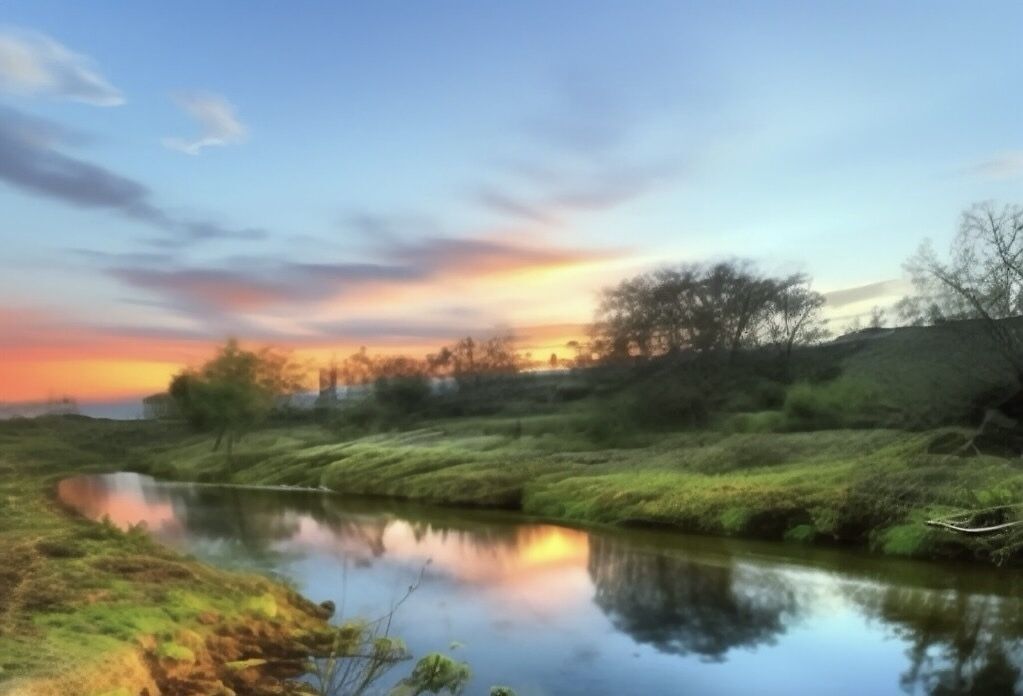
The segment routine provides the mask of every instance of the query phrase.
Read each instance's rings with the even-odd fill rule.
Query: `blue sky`
[[[946,244],[962,209],[979,200],[1020,201],[1023,184],[1022,3],[372,2],[65,3],[5,1],[0,13],[0,146],[9,138],[0,166],[0,288],[7,354],[34,364],[82,353],[96,360],[140,360],[154,350],[167,365],[188,354],[188,347],[231,332],[302,347],[429,345],[467,330],[576,324],[588,320],[597,287],[653,265],[734,256],[752,257],[769,270],[805,270],[825,292],[898,279],[902,263],[926,236]],[[859,304],[831,308],[840,317],[889,301],[900,287],[889,282],[858,294]],[[538,343],[559,341],[554,329],[536,332]]]

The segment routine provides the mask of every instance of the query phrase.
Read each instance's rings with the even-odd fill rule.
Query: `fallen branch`
[[[1016,521],[985,527],[964,527],[942,520],[928,520],[925,524],[929,526],[942,528],[959,533],[976,535],[989,534],[1004,530],[1016,526],[1023,525],[1023,520]]]
[[[1023,507],[1023,504],[1015,504],[998,506],[951,515],[925,521],[927,526],[936,527],[963,534],[980,535],[997,533],[1023,524],[1023,520],[1018,520],[980,527],[971,527],[965,526],[971,518],[981,514]]]

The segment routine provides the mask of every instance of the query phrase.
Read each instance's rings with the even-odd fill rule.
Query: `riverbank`
[[[207,694],[289,694],[289,680],[300,675],[307,657],[325,633],[324,612],[290,589],[261,577],[221,571],[184,557],[154,542],[141,528],[122,530],[109,523],[91,523],[58,506],[53,494],[57,483],[64,475],[122,467],[129,452],[157,434],[153,431],[100,421],[52,419],[1,424],[0,431],[0,597],[0,694],[24,696],[116,696],[142,693]]]
[[[76,416],[0,422],[0,585],[13,588],[0,598],[0,694],[118,694],[174,684],[174,693],[229,693],[238,685],[246,693],[281,693],[324,624],[320,611],[289,589],[261,578],[212,569],[155,544],[145,532],[88,522],[60,508],[52,494],[58,481],[69,474],[133,470],[172,480],[331,489],[348,494],[386,496],[447,505],[506,509],[569,523],[662,527],[700,533],[801,543],[842,544],[892,555],[1005,562],[1015,560],[1013,537],[1000,537],[999,546],[925,526],[925,519],[957,509],[1013,503],[1023,498],[1023,477],[1015,461],[993,457],[964,458],[930,451],[952,431],[853,430],[756,434],[712,431],[636,434],[613,448],[571,413],[531,417],[435,420],[408,431],[353,436],[315,425],[269,428],[246,434],[230,459],[211,449],[212,439],[171,423],[99,421]],[[267,659],[284,670],[271,673],[249,661]]]
[[[572,413],[523,418],[465,418],[426,422],[416,429],[382,434],[347,436],[316,426],[265,429],[245,436],[230,465],[223,453],[211,453],[209,438],[188,435],[133,461],[135,469],[158,477],[177,480],[320,487],[350,494],[388,496],[447,505],[502,508],[565,522],[668,527],[682,531],[793,542],[850,545],[885,554],[922,558],[952,558],[1004,563],[1015,560],[1020,540],[1010,534],[991,539],[964,536],[926,526],[926,519],[956,511],[1023,502],[1023,475],[1016,461],[990,456],[964,457],[934,452],[960,431],[844,430],[792,433],[741,433],[718,431],[639,433],[613,447]]]

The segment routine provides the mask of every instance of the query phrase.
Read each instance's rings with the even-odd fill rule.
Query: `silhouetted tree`
[[[975,319],[981,322],[998,351],[1011,367],[1019,383],[1023,384],[1023,338],[1017,328],[1004,320],[1023,314],[1023,206],[1007,205],[1000,209],[991,202],[977,204],[962,214],[959,231],[952,243],[947,260],[940,259],[929,242],[925,242],[906,266],[916,290],[915,295],[904,299],[897,305],[902,320],[912,324],[938,323],[952,320]]]
[[[821,318],[820,314],[825,302],[823,295],[811,289],[809,278],[801,273],[786,279],[781,283],[772,301],[772,306],[766,322],[768,340],[779,348],[787,360],[796,345],[807,345],[816,343],[828,336],[826,321]]]
[[[287,354],[267,348],[256,351],[242,349],[236,339],[229,339],[213,358],[197,370],[185,370],[172,379],[169,391],[183,417],[195,428],[216,433],[214,452],[226,438],[227,452],[230,460],[233,444],[244,432],[264,419],[280,399],[301,390],[304,371]]]
[[[783,336],[785,344],[818,339],[819,320],[817,314],[824,300],[808,289],[806,277],[774,278],[763,275],[750,262],[735,261],[706,265],[695,264],[661,270],[628,279],[604,291],[593,328],[594,347],[604,359],[645,358],[689,352],[700,354],[719,354],[734,358],[742,348],[760,344],[774,322],[779,339]]]

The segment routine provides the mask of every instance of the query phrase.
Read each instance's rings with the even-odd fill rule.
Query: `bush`
[[[635,424],[641,427],[664,428],[687,428],[706,424],[713,410],[713,393],[709,386],[696,378],[684,379],[649,381],[632,391],[629,407],[630,414]]]
[[[752,380],[738,382],[729,388],[730,393],[722,409],[731,412],[751,412],[773,410],[780,408],[784,403],[786,396],[786,388],[782,383],[766,379],[750,379]]]
[[[881,425],[883,420],[882,414],[886,410],[880,402],[879,393],[871,384],[847,379],[841,379],[821,384],[813,384],[806,382],[797,383],[790,388],[785,398],[784,409],[788,430],[819,430],[824,429],[869,427]]]
[[[343,429],[353,429],[363,431],[367,431],[381,425],[385,419],[383,410],[374,398],[368,397],[344,404],[339,408],[336,414],[336,425]]]
[[[373,398],[384,409],[402,415],[407,415],[421,411],[425,408],[431,393],[430,384],[424,376],[402,376],[390,378],[381,378],[376,381]]]
[[[734,414],[724,419],[721,424],[721,428],[726,432],[743,433],[763,433],[780,432],[785,430],[787,423],[785,415],[782,411],[763,411],[752,413],[740,413]]]

